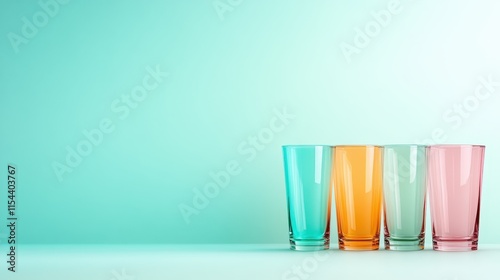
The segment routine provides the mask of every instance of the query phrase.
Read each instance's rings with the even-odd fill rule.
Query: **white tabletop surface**
[[[354,252],[339,251],[334,244],[332,250],[318,252],[302,252],[290,251],[286,245],[244,245],[142,245],[120,246],[77,245],[61,246],[20,246],[17,253],[16,273],[7,272],[7,264],[2,260],[0,267],[0,279],[60,280],[100,280],[192,279],[289,279],[293,280],[314,279],[389,279],[483,280],[500,279],[500,245],[480,245],[479,250],[472,252],[438,252],[427,249],[423,251],[405,252],[384,251]]]

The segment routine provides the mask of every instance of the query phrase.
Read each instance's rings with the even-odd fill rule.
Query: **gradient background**
[[[378,144],[428,142],[436,128],[445,136],[433,142],[486,144],[486,149],[481,220],[480,243],[498,243],[498,205],[500,173],[495,171],[500,159],[500,85],[459,123],[443,118],[457,104],[467,102],[483,76],[500,82],[500,1],[400,1],[401,11],[348,62],[341,49],[342,42],[353,44],[357,28],[363,29],[374,19],[371,13],[386,9],[389,1],[232,1],[231,9],[219,16],[212,1],[69,1],[16,53],[8,37],[10,31],[20,35],[24,16],[31,21],[34,14],[42,10],[37,1],[6,1],[0,3],[0,115],[0,177],[5,179],[7,163],[14,163],[18,169],[18,240],[22,244],[288,243],[285,191],[280,146],[284,144],[330,144],[363,143]],[[110,118],[116,127],[81,163],[59,181],[52,167],[54,161],[64,163],[68,146],[75,148],[84,138],[82,131],[97,128],[103,118]],[[180,204],[192,205],[195,189],[201,190],[212,181],[209,173],[222,171],[234,159],[242,171],[187,223],[179,210]],[[147,74],[147,66],[171,73],[128,117],[122,120],[111,109],[112,101],[131,92]],[[281,131],[276,133],[251,157],[237,149],[268,128],[277,111],[284,109],[295,117]],[[0,208],[6,209],[6,181],[1,183]],[[5,227],[0,227],[0,242],[5,236]],[[6,211],[0,210],[0,220],[5,221]]]

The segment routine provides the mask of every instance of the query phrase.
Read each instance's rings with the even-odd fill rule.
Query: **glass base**
[[[298,240],[290,239],[290,248],[291,250],[304,251],[311,251],[328,250],[329,248],[329,239],[313,240]]]
[[[342,250],[358,250],[362,251],[369,250],[378,250],[379,248],[379,238],[369,239],[341,239],[340,237],[339,242],[339,249]]]
[[[433,240],[433,249],[439,251],[474,251],[478,249],[478,243],[477,239],[475,240],[458,240],[454,241],[450,240],[442,241],[434,239]]]
[[[424,248],[424,239],[423,237],[418,239],[400,239],[396,238],[386,237],[385,240],[385,249],[387,250],[404,251],[412,251],[423,250]]]

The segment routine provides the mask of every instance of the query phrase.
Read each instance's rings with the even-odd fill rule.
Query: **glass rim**
[[[355,145],[335,145],[332,147],[337,148],[335,147],[344,148],[359,148],[374,147],[383,148],[383,146],[381,145],[377,145],[367,144],[365,145],[361,144],[357,144]]]
[[[331,148],[333,146],[329,145],[317,144],[318,145],[312,144],[300,144],[296,145],[282,145],[282,148],[305,148],[322,147],[327,147]]]
[[[477,148],[485,148],[485,145],[473,144],[439,144],[437,145],[429,145],[428,148],[462,148],[466,147]]]
[[[383,147],[422,147],[426,148],[424,147],[429,147],[429,145],[419,144],[385,144],[387,145],[383,145]]]

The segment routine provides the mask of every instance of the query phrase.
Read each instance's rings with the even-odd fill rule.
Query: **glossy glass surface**
[[[334,146],[334,183],[339,243],[339,248],[343,250],[377,250],[379,247],[380,229],[381,207],[382,187],[382,148],[378,146]]]
[[[384,148],[384,184],[383,188],[384,198],[384,226],[385,248],[391,250],[420,250],[424,249],[425,227],[426,169],[426,146],[414,145],[386,145]]]
[[[480,201],[485,147],[477,145],[439,145],[428,147],[428,166],[430,199],[433,235],[433,246],[434,250],[451,251],[460,251],[477,250],[479,227]]]
[[[320,250],[329,248],[330,228],[331,188],[331,176],[332,150],[330,146],[283,146],[283,151],[287,199],[289,224],[289,233],[291,249],[296,250]]]

